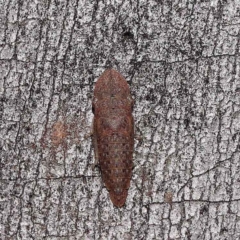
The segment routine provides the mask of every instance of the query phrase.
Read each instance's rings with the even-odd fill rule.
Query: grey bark
[[[239,55],[240,39],[240,4],[236,1],[159,1],[81,0],[53,1],[8,0],[1,1],[0,12],[0,153],[0,239],[240,239],[240,180],[239,176],[240,124],[240,59]],[[91,101],[94,84],[98,77],[108,67],[116,68],[128,81],[135,98],[134,114],[138,138],[135,143],[133,175],[126,204],[122,209],[114,208],[102,183],[99,170],[90,168],[94,161],[91,139],[85,136],[90,133],[92,117]]]

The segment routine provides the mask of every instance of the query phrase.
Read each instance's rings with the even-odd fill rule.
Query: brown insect
[[[132,174],[133,162],[132,158],[134,142],[134,122],[132,114],[133,104],[133,100],[130,93],[129,85],[122,75],[113,69],[107,69],[99,78],[95,85],[93,103],[92,107],[93,107],[94,118],[93,123],[93,133],[95,154],[96,162],[98,160],[103,180],[109,192],[111,200],[115,206],[122,207],[126,200]]]

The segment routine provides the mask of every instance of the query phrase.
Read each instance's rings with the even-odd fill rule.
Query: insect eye
[[[131,104],[133,110],[135,101],[133,98]]]

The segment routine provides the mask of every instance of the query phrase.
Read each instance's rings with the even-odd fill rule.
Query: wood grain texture
[[[134,141],[134,123],[132,113],[133,102],[128,84],[121,74],[112,69],[108,69],[99,78],[95,85],[93,104],[94,120],[93,131],[95,146],[95,157],[98,159],[101,170],[103,181],[109,192],[111,200],[115,206],[122,207],[126,200],[132,172],[133,162],[132,158]]]

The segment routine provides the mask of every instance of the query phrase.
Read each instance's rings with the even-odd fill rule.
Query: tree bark
[[[7,0],[0,3],[0,185],[0,239],[175,239],[240,239],[240,180],[239,176],[240,138],[240,30],[240,4],[236,1],[176,1],[148,0],[144,1],[104,0],[31,1],[27,0]],[[92,112],[92,96],[94,84],[103,71],[109,67],[116,69],[127,79],[135,99],[134,116],[136,128],[133,175],[126,203],[122,209],[112,206],[107,189],[103,185],[99,169],[92,169],[94,156],[91,138],[85,137],[91,132]]]

